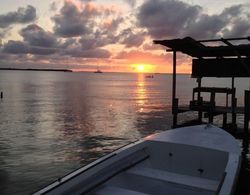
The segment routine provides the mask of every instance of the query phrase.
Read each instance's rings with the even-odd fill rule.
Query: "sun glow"
[[[139,72],[144,72],[145,70],[145,66],[143,64],[139,64],[136,66],[136,70]]]
[[[133,64],[132,67],[133,68],[135,72],[142,73],[152,72],[154,68],[154,66],[150,64]]]

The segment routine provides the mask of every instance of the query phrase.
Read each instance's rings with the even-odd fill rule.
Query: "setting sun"
[[[154,66],[150,64],[133,64],[132,67],[133,68],[135,72],[142,73],[146,73],[154,71]]]
[[[139,63],[136,67],[136,70],[139,72],[144,72],[145,70],[145,69],[144,65],[140,64]]]

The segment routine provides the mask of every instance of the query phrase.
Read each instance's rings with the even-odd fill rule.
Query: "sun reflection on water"
[[[139,109],[139,112],[143,112],[147,97],[147,93],[145,83],[145,75],[143,74],[138,74],[136,85],[136,103]]]

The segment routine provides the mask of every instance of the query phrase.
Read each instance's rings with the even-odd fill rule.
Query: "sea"
[[[71,72],[27,71],[1,70],[0,75],[0,91],[3,92],[3,97],[0,101],[0,194],[15,194],[20,195],[34,192],[76,169],[89,163],[127,144],[140,139],[148,135],[170,129],[172,124],[171,104],[172,94],[172,74],[154,74],[152,78],[147,78],[147,74],[125,73],[111,73]],[[187,74],[178,74],[177,79],[177,95],[180,104],[188,104],[192,97],[192,88],[197,86],[196,80]],[[237,186],[236,194],[248,194],[249,190],[248,182],[250,181],[250,163],[249,146],[240,140],[244,158],[244,163]],[[237,103],[242,106],[244,102],[244,90],[249,90],[249,79],[235,79],[235,85],[237,89]],[[214,78],[201,80],[203,86],[231,87],[231,79]],[[196,118],[198,114],[191,112],[180,114],[178,119],[179,123]],[[216,97],[217,104],[224,104],[226,97],[222,95]],[[221,126],[222,118],[218,115],[215,119],[215,125]],[[243,116],[238,116],[237,120],[243,126]]]

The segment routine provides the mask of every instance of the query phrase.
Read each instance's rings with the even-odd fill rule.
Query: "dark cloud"
[[[34,46],[31,46],[27,49],[29,49],[28,52],[28,53],[36,55],[51,55],[56,53],[57,51],[57,49],[55,48],[39,47]]]
[[[61,9],[59,14],[53,17],[54,22],[55,20],[55,25],[54,30],[57,35],[64,37],[74,37],[89,33],[90,31],[87,25],[87,18],[82,17],[81,13],[74,4],[73,4],[69,2],[65,2],[64,6]]]
[[[224,17],[228,18],[229,22],[230,21],[229,25],[225,26],[225,27],[222,32],[222,34],[226,37],[238,37],[249,36],[250,32],[250,24],[249,26],[250,15],[248,9],[249,11],[249,5],[247,6],[246,4],[245,6],[241,5],[236,5],[238,6],[233,6],[229,8],[226,8],[221,15]]]
[[[174,37],[178,36],[182,30],[192,22],[198,18],[201,8],[202,7],[190,5],[180,1],[174,0],[162,1],[164,0],[156,0],[152,1],[150,0],[146,0],[139,9],[138,13],[137,18],[141,27],[145,27],[148,31],[151,36],[155,38],[163,38],[167,36]]]
[[[230,19],[234,17],[237,17],[242,13],[243,9],[244,6],[242,5],[235,5],[228,8],[225,8],[221,14],[221,17],[224,18]]]
[[[243,19],[237,19],[237,21],[236,19],[232,25],[230,31],[229,29],[225,29],[223,32],[224,36],[227,37],[240,37],[249,36],[250,34],[249,20]]]
[[[96,33],[89,36],[83,36],[79,41],[80,45],[81,43],[81,48],[84,50],[94,49],[103,47],[107,45],[116,43],[118,42],[118,38],[111,33],[111,34],[107,32],[108,33],[103,34],[102,32],[97,31]]]
[[[69,38],[65,40],[66,41],[60,45],[62,49],[60,53],[62,55],[68,55],[73,57],[90,58],[108,58],[112,55],[111,54],[108,50],[101,48],[109,44],[114,43],[114,39],[113,39],[107,35],[103,35],[103,34],[97,31],[95,34],[82,36],[80,39],[73,38]]]
[[[216,34],[220,32],[224,27],[227,23],[227,20],[226,20],[222,18],[218,15],[208,16],[210,15],[201,15],[197,21],[198,22],[194,22],[188,26],[185,30],[186,31],[181,33],[184,34],[187,36],[191,36],[197,38],[212,38],[216,36]]]
[[[31,46],[26,43],[25,43],[21,41],[15,41],[11,40],[9,41],[3,45],[3,53],[14,54],[27,54],[44,55],[50,55],[56,53],[56,49],[52,48],[41,47],[37,46]]]
[[[72,47],[72,46],[75,47],[77,43],[77,40],[74,38],[69,38],[65,39],[66,40],[62,43],[61,44],[61,48],[64,49]]]
[[[34,21],[36,18],[36,10],[33,6],[29,5],[25,8],[17,8],[19,9],[15,12],[10,12],[6,14],[0,15],[0,28],[4,28],[8,27],[13,24],[20,23],[28,23]]]
[[[42,28],[36,25],[32,24],[24,28],[20,31],[21,36],[23,36],[23,41],[13,41],[11,40],[2,46],[3,47],[2,51],[6,54],[22,54],[45,55],[50,55],[54,54],[59,55],[63,57],[68,56],[80,58],[108,58],[112,55],[108,50],[100,48],[107,44],[107,39],[101,40],[99,41],[93,38],[95,37],[90,38],[82,37],[81,39],[71,38],[64,39],[64,41],[58,42],[52,34],[43,30]]]
[[[217,15],[215,14],[213,15],[201,14],[197,20],[193,22],[183,30],[186,32],[181,34],[183,34],[197,38],[211,38],[223,36],[228,36],[222,32],[229,31],[231,30],[226,29],[230,26],[232,26],[232,22],[240,16],[242,12],[242,6],[240,5],[236,5],[238,6],[233,6],[229,8],[225,8],[222,12],[222,13]],[[242,36],[241,32],[240,34],[236,35],[237,36]]]
[[[81,44],[83,50],[95,49],[96,48],[101,47],[105,45],[105,43],[102,43],[102,39],[101,41],[96,40],[98,39],[92,38],[90,38],[84,37],[79,40],[79,41]]]
[[[69,55],[73,57],[90,58],[108,58],[112,55],[111,54],[108,50],[102,49],[97,49],[99,48],[93,49],[84,50],[80,47],[76,47],[78,48],[73,48],[65,50],[63,55]]]
[[[115,33],[117,30],[120,24],[124,22],[124,18],[118,16],[118,17],[113,19],[110,21],[104,22],[104,25],[103,26],[105,30],[110,32]]]
[[[102,49],[95,49],[91,50],[84,50],[80,52],[76,53],[71,56],[75,57],[91,58],[108,58],[112,55],[111,54],[108,50]]]
[[[178,0],[170,0],[166,1],[162,0],[153,0],[155,1],[146,0],[139,9],[137,16],[138,21],[140,26],[146,28],[150,36],[157,39],[166,38],[171,38],[180,37],[191,36],[195,38],[212,38],[224,36],[246,36],[250,28],[247,24],[250,18],[249,12],[245,11],[244,13],[244,5],[235,5],[225,9],[220,13],[211,15],[205,14],[200,6],[190,4],[182,2]]]
[[[11,40],[7,42],[7,43],[3,45],[3,52],[7,54],[23,54],[44,55],[50,55],[55,53],[58,52],[60,45],[55,37],[52,33],[45,31],[39,26],[35,24],[31,24],[26,27],[22,29],[21,28],[20,34],[23,38],[23,41],[17,41]]]
[[[103,40],[104,42],[96,40],[92,37],[91,36],[89,37],[82,37],[81,39],[71,38],[66,39],[65,42],[61,43],[60,47],[61,49],[59,53],[62,56],[68,56],[80,58],[108,58],[112,55],[111,54],[108,50],[101,48],[103,46],[107,44],[105,41],[106,40]]]
[[[132,47],[139,47],[144,41],[144,37],[139,34],[131,34],[131,35],[125,38],[121,43],[125,45],[127,48]]]
[[[122,21],[121,17],[112,18],[111,22],[107,22],[105,19],[112,15],[115,15],[116,11],[111,7],[99,6],[95,4],[88,1],[83,1],[81,6],[75,4],[69,1],[65,1],[63,6],[60,10],[59,14],[55,15],[52,19],[55,23],[54,30],[57,35],[65,38],[70,37],[77,37],[92,34],[94,34],[96,30],[102,31],[103,32],[109,30],[116,30],[119,25]],[[101,19],[97,22],[97,18]]]
[[[137,33],[133,32],[130,28],[128,29],[126,29],[121,32],[119,36],[120,42],[120,43],[124,44],[127,48],[134,47],[139,47],[144,41],[146,33],[142,31],[140,32],[135,32]]]
[[[23,37],[24,41],[28,42],[29,44],[33,46],[50,47],[56,47],[58,44],[56,37],[50,32],[46,31],[39,26],[35,24],[31,24],[24,28],[20,31],[20,35]]]
[[[3,48],[3,52],[5,53],[14,54],[24,54],[28,53],[28,46],[21,41],[15,41],[11,40],[9,41],[5,44],[4,44]]]
[[[95,20],[97,16],[106,15],[106,16],[113,13],[113,9],[107,9],[102,7],[98,7],[91,3],[83,3],[82,8],[78,8],[76,5],[71,2],[65,0],[64,5],[61,9],[59,14],[55,15],[52,19],[53,19],[55,23],[54,30],[56,34],[62,37],[75,37],[88,34],[93,33],[94,29],[92,28],[97,27]]]
[[[91,58],[109,58],[111,55],[109,51],[102,48],[107,45],[116,43],[119,41],[119,37],[116,35],[120,24],[124,22],[124,18],[117,14],[116,15],[116,11],[111,7],[99,6],[95,4],[88,1],[82,1],[81,6],[65,0],[64,4],[59,13],[52,18],[54,20],[55,24],[54,28],[55,34],[61,37],[68,38],[59,46],[62,48],[61,55],[69,55],[74,57]]]

